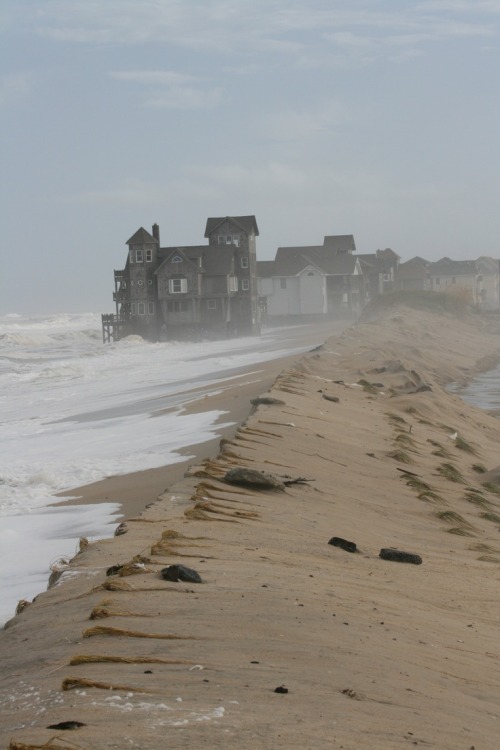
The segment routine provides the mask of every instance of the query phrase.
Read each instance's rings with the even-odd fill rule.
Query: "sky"
[[[1,244],[0,313],[113,312],[114,270],[125,266],[127,240],[140,227],[159,223],[162,246],[202,244],[208,216],[256,215],[259,231],[257,259],[272,260],[279,246],[322,244],[324,235],[353,234],[359,254],[390,247],[405,261],[412,257],[470,259],[483,255],[500,258],[500,97],[497,84],[500,67],[500,0],[62,0],[2,0],[0,11]]]

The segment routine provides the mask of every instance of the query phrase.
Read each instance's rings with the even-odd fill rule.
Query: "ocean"
[[[218,341],[149,343],[134,335],[114,344],[102,344],[100,314],[0,316],[0,626],[13,615],[18,600],[31,599],[46,588],[52,563],[75,555],[80,537],[92,539],[112,536],[121,516],[121,506],[115,503],[55,507],[51,504],[62,500],[54,495],[65,492],[70,498],[72,489],[110,476],[163,466],[187,459],[177,452],[187,445],[204,442],[219,434],[225,412],[207,411],[195,414],[182,413],[182,405],[217,391],[244,366],[246,378],[257,377],[259,363],[309,349],[325,340],[324,328],[318,327],[317,341],[310,326],[266,329],[261,336]]]

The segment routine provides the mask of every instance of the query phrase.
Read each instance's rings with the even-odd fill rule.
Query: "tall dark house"
[[[153,225],[151,233],[140,227],[127,242],[128,252],[125,267],[114,272],[116,313],[102,316],[103,340],[109,342],[131,334],[138,334],[149,340],[182,340],[258,334],[260,330],[257,284],[256,239],[259,233],[255,216],[244,216],[208,218],[205,233],[208,244],[192,246],[161,247],[159,225]]]

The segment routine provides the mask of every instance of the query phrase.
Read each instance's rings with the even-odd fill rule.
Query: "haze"
[[[256,214],[260,232],[257,248],[259,260],[273,259],[278,246],[321,244],[325,235],[353,233],[360,254],[391,246],[405,261],[412,257],[469,259],[484,255],[499,257],[499,101],[496,78],[500,65],[500,1],[469,0],[406,2],[387,0],[49,0],[4,0],[0,14],[0,29],[3,58],[0,91],[2,142],[2,275],[0,313],[113,311],[113,269],[124,267],[127,239],[141,226],[160,225],[162,245],[200,244],[208,216]]]

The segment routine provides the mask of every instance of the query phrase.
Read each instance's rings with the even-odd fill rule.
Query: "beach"
[[[498,418],[465,402],[447,386],[467,383],[499,362],[500,338],[497,318],[399,306],[379,309],[314,350],[288,360],[257,383],[210,396],[209,409],[227,411],[228,396],[235,402],[229,410],[237,425],[201,447],[189,462],[108,479],[74,493],[88,502],[122,502],[126,519],[119,536],[89,544],[85,541],[57,582],[10,621],[0,635],[0,741],[5,748],[215,748],[329,748],[387,750],[418,746],[440,750],[495,750],[500,718],[500,652],[498,646],[500,558],[500,495],[495,479],[500,431]],[[274,477],[275,489],[229,483],[226,473],[238,467]],[[160,571],[178,564],[197,571],[203,582],[164,579]],[[380,557],[381,549],[406,553],[402,562]],[[78,722],[74,729],[56,728],[62,722]]]

